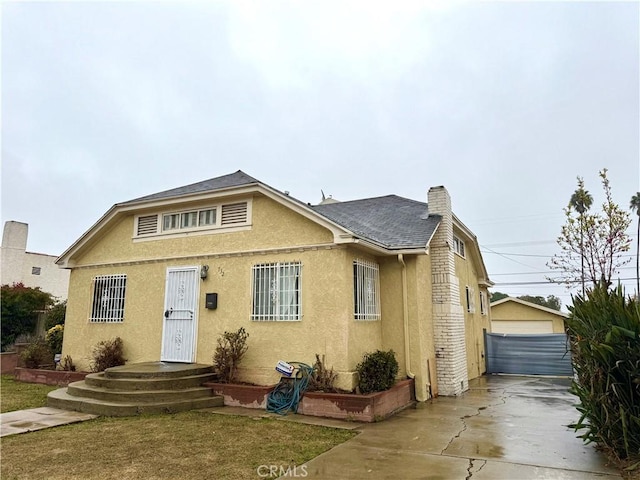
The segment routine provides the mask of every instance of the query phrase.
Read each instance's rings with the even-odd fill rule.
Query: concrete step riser
[[[216,378],[213,372],[213,367],[202,364],[186,364],[159,362],[146,362],[107,369],[104,373],[88,374],[84,381],[71,383],[67,388],[56,390],[49,393],[47,402],[49,406],[100,415],[115,416],[126,416],[144,413],[154,413],[175,412],[224,405],[223,397],[213,396],[212,389],[200,385]]]
[[[151,379],[157,379],[162,378],[166,379],[184,377],[185,373],[181,371],[175,371],[171,370],[167,371],[143,372],[133,372],[125,370],[121,370],[117,367],[105,370],[104,373],[105,378]],[[188,370],[188,375],[192,376],[195,375],[214,374],[213,367],[207,366],[195,367]]]
[[[195,409],[204,408],[210,408],[224,405],[224,401],[222,397],[211,397],[184,401],[137,405],[133,404],[126,404],[100,403],[99,401],[65,396],[65,398],[58,398],[50,394],[48,398],[48,405],[52,407],[83,412],[96,415],[113,416],[133,416],[145,413],[173,413]]]
[[[113,391],[91,387],[82,382],[73,382],[67,388],[67,393],[72,396],[101,400],[106,402],[143,403],[168,402],[182,400],[187,400],[210,397],[212,393],[211,389],[204,387],[197,387],[188,389],[178,390],[146,391]]]
[[[97,374],[90,374],[85,377],[86,384],[93,387],[104,388],[120,391],[143,391],[166,390],[177,390],[196,387],[201,385],[206,382],[214,381],[218,377],[214,374],[205,374],[176,378],[158,379],[105,378],[101,372]]]

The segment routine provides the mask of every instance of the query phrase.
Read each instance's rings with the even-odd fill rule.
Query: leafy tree
[[[552,295],[547,296],[546,299],[542,296],[536,296],[524,295],[518,297],[519,299],[540,305],[549,308],[560,311],[562,304],[560,298],[556,296]]]
[[[57,325],[64,325],[65,321],[67,301],[64,301],[55,303],[49,310],[46,317],[45,324],[45,330],[48,330],[52,328]]]
[[[560,311],[561,309],[562,303],[559,297],[552,295],[546,297],[540,296],[523,295],[516,298],[532,303],[533,303],[549,308]],[[490,301],[492,303],[505,298],[509,298],[509,295],[501,292],[493,292]]]
[[[1,285],[1,313],[2,317],[1,332],[1,347],[3,351],[9,346],[12,345],[17,337],[22,334],[29,334],[33,332],[37,323],[38,313],[44,311],[55,302],[51,294],[41,291],[39,287],[27,287],[22,283],[15,283],[12,285]]]
[[[637,283],[636,288],[636,296],[640,298],[640,192],[638,192],[631,198],[630,207],[631,211],[636,213],[638,215],[637,228],[636,251],[636,279]]]
[[[564,284],[569,288],[586,280],[592,283],[593,288],[602,283],[609,286],[614,275],[619,269],[630,261],[622,259],[622,254],[630,249],[631,240],[626,233],[631,221],[629,212],[622,209],[613,201],[610,183],[607,177],[607,170],[603,169],[599,173],[605,196],[605,200],[602,205],[602,211],[593,213],[586,210],[587,198],[583,196],[582,201],[576,201],[575,205],[571,203],[564,209],[566,221],[557,240],[561,252],[553,256],[548,264],[549,268],[560,271],[560,278],[547,278],[552,282]],[[583,187],[580,178],[575,196]],[[578,208],[583,210],[581,214]]]
[[[490,301],[492,303],[505,298],[509,297],[509,295],[501,292],[493,292],[491,296]]]

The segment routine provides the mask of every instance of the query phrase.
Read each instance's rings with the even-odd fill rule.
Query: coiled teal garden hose
[[[301,362],[287,362],[297,368],[293,377],[282,377],[280,381],[272,391],[267,395],[267,405],[266,410],[277,414],[284,415],[289,411],[297,412],[298,406],[303,393],[307,389],[310,377],[313,371],[313,367]]]

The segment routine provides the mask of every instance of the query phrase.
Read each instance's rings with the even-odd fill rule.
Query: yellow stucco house
[[[491,333],[516,334],[536,334],[565,333],[565,329],[564,320],[569,317],[566,313],[517,298],[510,297],[506,297],[497,301],[491,303],[490,307],[491,311]]]
[[[351,391],[356,383],[354,370],[366,352],[394,349],[400,365],[399,377],[415,377],[416,398],[423,401],[435,394],[456,396],[468,388],[468,380],[485,372],[483,329],[491,329],[487,288],[491,285],[474,235],[451,211],[451,198],[444,187],[430,188],[426,204],[394,195],[344,202],[324,202],[313,207],[238,171],[228,175],[116,204],[57,260],[58,266],[71,270],[63,353],[72,357],[78,368],[88,369],[92,349],[99,341],[121,336],[128,362],[162,361],[211,363],[217,340],[222,333],[244,327],[249,334],[249,349],[241,364],[240,377],[244,381],[265,385],[277,383],[279,376],[274,367],[279,360],[313,363],[316,353],[325,356],[325,362],[338,373],[337,387]]]

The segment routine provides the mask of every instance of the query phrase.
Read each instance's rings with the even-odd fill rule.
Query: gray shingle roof
[[[441,220],[440,216],[427,214],[427,203],[415,201],[394,195],[380,197],[319,205],[311,207],[318,213],[346,228],[355,234],[390,249],[407,248],[414,247],[418,248],[426,246]]]
[[[185,195],[212,191],[230,187],[261,183],[256,179],[246,174],[239,169],[237,172],[219,177],[157,193],[141,197],[125,202],[123,204],[163,199]]]

